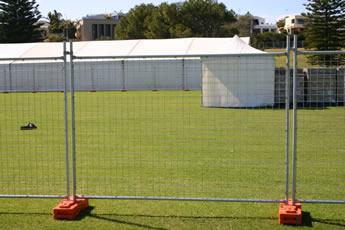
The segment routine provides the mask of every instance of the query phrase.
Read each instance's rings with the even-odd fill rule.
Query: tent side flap
[[[203,97],[203,105],[206,107],[253,107],[272,106],[274,103],[274,57],[256,56],[240,56],[238,57],[224,57],[220,58],[212,57],[202,59],[203,83],[202,81]]]

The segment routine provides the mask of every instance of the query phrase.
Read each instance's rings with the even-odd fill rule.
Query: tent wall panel
[[[274,102],[274,87],[275,63],[273,57],[254,56],[252,57],[223,57],[219,58],[215,57],[205,58],[202,59],[203,67],[203,82],[202,86],[203,90],[203,105],[206,107],[250,107],[273,106]]]
[[[99,91],[106,90],[122,90],[123,86],[123,74],[121,61],[111,62],[106,61],[108,62],[95,62],[91,63],[90,67],[91,67],[91,80],[92,89],[95,90]]]
[[[197,90],[201,89],[202,77],[201,59],[185,59],[184,62],[184,70],[183,68],[184,73],[185,83],[185,88],[183,89],[190,90]]]
[[[155,72],[155,65],[153,65],[148,61],[145,62],[141,61],[126,61],[125,64],[125,69],[126,89],[129,90],[151,90],[155,89],[155,82],[156,76],[154,76]]]
[[[78,62],[74,62],[75,90],[80,91],[124,90],[164,90],[201,89],[201,64],[200,60],[194,59],[168,59],[164,60],[141,60],[99,61],[95,62],[88,61]],[[13,91],[63,91],[64,87],[64,82],[63,63],[20,63],[8,65],[0,65],[0,92],[8,91],[10,87],[10,75],[11,77]],[[70,69],[67,65],[67,75],[70,76]]]
[[[181,58],[176,60],[131,60],[125,61],[125,68],[126,90],[160,90],[169,89],[174,90],[179,89],[183,89],[184,81],[184,77],[183,62]],[[188,75],[192,75],[189,72]]]
[[[74,71],[75,86],[75,90],[78,91],[92,91],[96,90],[94,84],[93,76],[92,70],[91,63],[87,62],[76,62],[75,64],[74,62],[74,67],[75,73]]]
[[[32,68],[33,73],[35,82],[35,91],[63,91],[64,89],[64,68],[62,63],[39,63],[41,64],[36,64]]]
[[[31,92],[36,91],[36,82],[34,74],[35,74],[32,65],[24,64],[11,64],[11,91],[27,92]]]

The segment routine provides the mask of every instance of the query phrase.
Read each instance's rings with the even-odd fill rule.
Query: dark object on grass
[[[21,128],[19,129],[24,130],[32,130],[37,129],[37,126],[36,125],[32,123],[29,123],[25,126],[21,126]]]

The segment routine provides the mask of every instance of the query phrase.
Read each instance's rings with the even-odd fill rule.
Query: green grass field
[[[306,55],[299,54],[298,57],[298,66],[301,68],[306,68],[315,67],[315,65],[312,65],[308,60],[308,56]],[[276,58],[275,56],[276,66],[278,68],[285,68],[286,66],[286,57],[284,56],[277,56]],[[284,52],[287,50],[283,49],[266,49],[265,52]],[[291,51],[290,54],[290,65],[292,69],[293,63],[293,51]]]
[[[220,197],[233,198],[284,199],[285,177],[284,166],[285,152],[285,111],[281,109],[235,109],[205,108],[201,106],[201,93],[197,91],[166,91],[150,92],[139,91],[135,92],[85,92],[76,94],[76,134],[78,193],[88,195],[162,196],[177,197]],[[203,202],[127,201],[91,200],[92,209],[79,222],[54,221],[49,213],[58,200],[0,199],[0,229],[90,228],[153,229],[237,229],[290,228],[277,225],[278,204],[251,204]],[[0,194],[32,194],[65,195],[65,157],[63,115],[63,93],[17,93],[0,95],[0,119],[2,123],[0,131]],[[308,108],[299,110],[298,156],[298,199],[345,199],[345,139],[344,108],[338,107],[315,109]],[[345,228],[345,207],[341,205],[317,205],[305,204],[303,210],[310,213],[311,218],[305,218],[305,227],[312,226],[322,229]],[[19,131],[20,126],[29,122],[35,123],[39,129],[32,131]]]

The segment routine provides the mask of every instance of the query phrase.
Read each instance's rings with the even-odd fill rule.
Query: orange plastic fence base
[[[76,197],[74,201],[73,198],[68,199],[64,199],[53,209],[53,213],[54,219],[58,219],[75,220],[82,211],[88,208],[88,200],[82,197]]]
[[[302,225],[302,210],[301,205],[300,203],[296,203],[293,205],[291,200],[290,199],[288,203],[280,203],[279,210],[279,224],[298,225]]]

